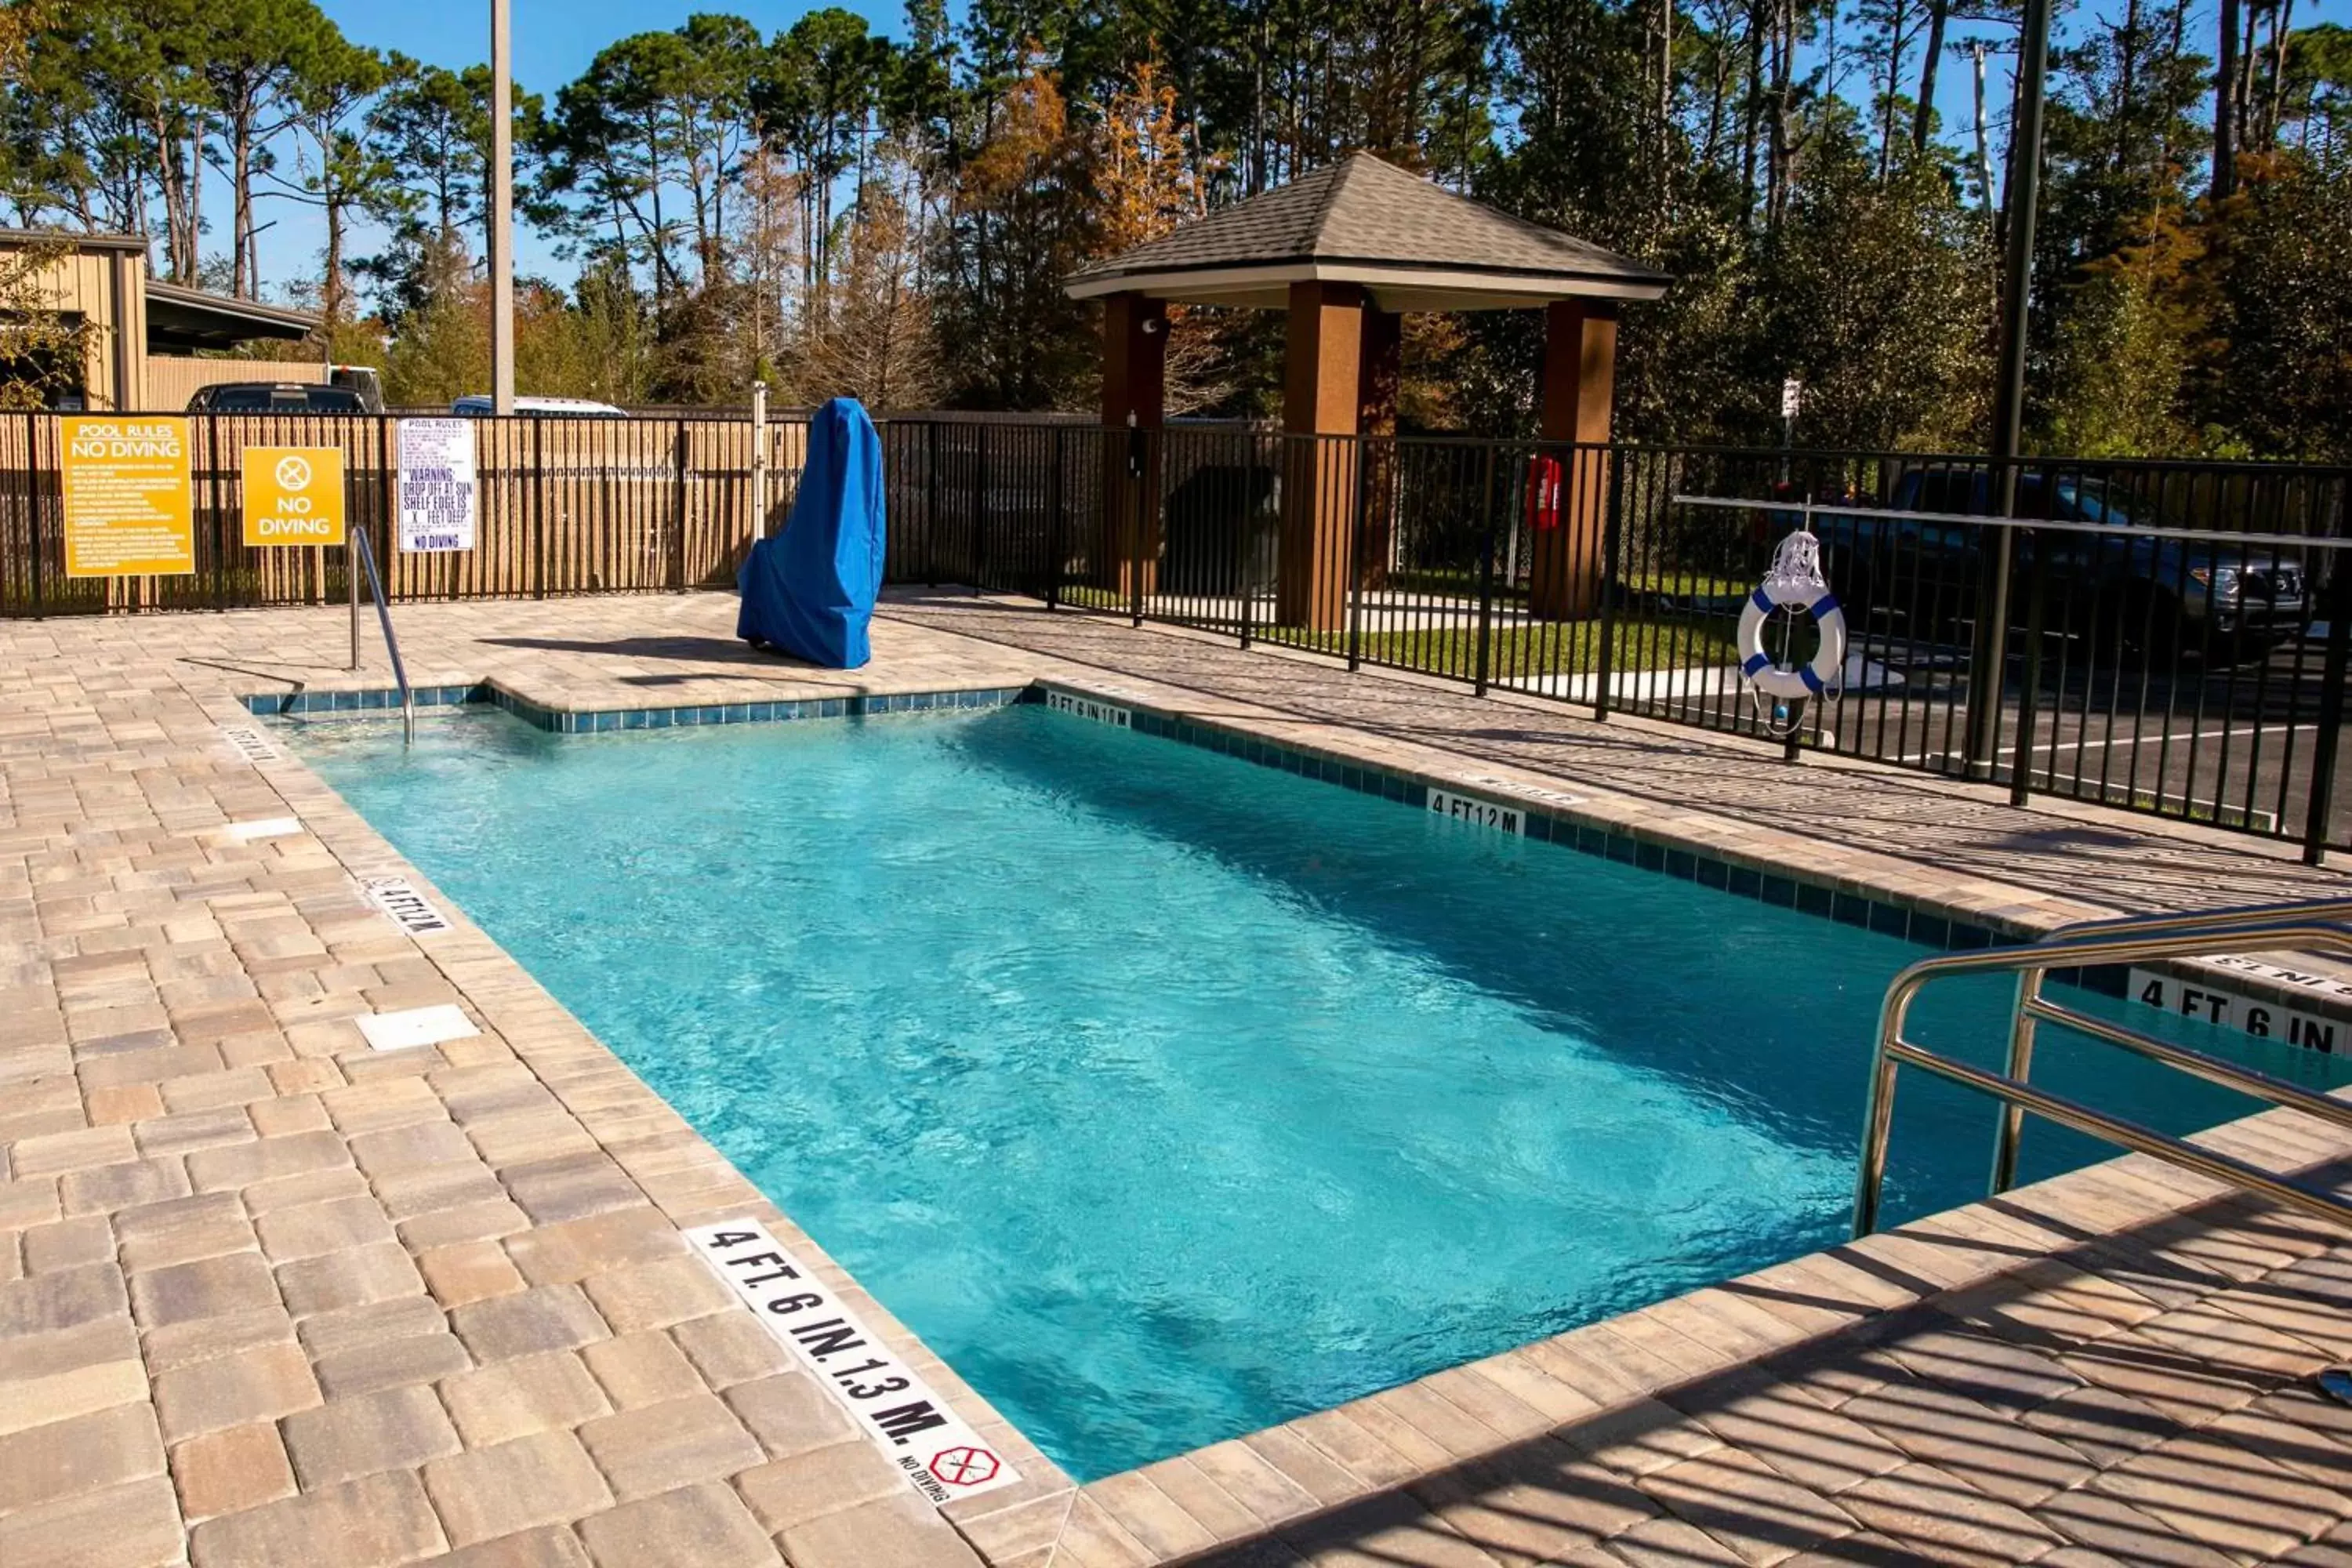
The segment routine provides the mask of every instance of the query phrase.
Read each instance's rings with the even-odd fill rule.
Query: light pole
[[[510,0],[491,0],[490,172],[488,253],[491,323],[491,368],[493,411],[497,416],[511,416],[515,402],[512,203],[513,179]]]
[[[2052,0],[2026,0],[2019,59],[2020,79],[2006,199],[2009,213],[1991,452],[1996,467],[1991,478],[1998,516],[2015,516],[2025,394],[2027,341],[2031,320],[2031,285],[2042,150]],[[1970,690],[1966,754],[1969,777],[1995,776],[2003,705],[2010,595],[2015,529],[1997,525],[1985,545]],[[2027,760],[2020,754],[2013,766],[2022,770]]]

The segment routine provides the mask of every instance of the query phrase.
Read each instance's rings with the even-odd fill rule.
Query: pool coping
[[[998,1568],[1035,1568],[1073,1539],[1106,1542],[1082,1560],[1174,1564],[1412,1480],[1350,1467],[1351,1433],[1389,1434],[1392,1450],[1425,1454],[1425,1475],[1519,1442],[1541,1423],[1584,1419],[1823,1334],[1846,1332],[1906,1307],[2023,1268],[2084,1232],[2084,1213],[2105,1215],[2114,1230],[2212,1200],[2225,1189],[2137,1156],[2126,1156],[1848,1245],[1803,1256],[1276,1426],[1081,1485],[1074,1483],[696,1132],[694,1142],[734,1175],[750,1198],[670,1215],[678,1226],[746,1214],[761,1219],[818,1268],[982,1432],[1003,1445],[1025,1475],[1019,1488],[940,1510],[973,1548]],[[1128,728],[1426,809],[1430,789],[1501,800],[1524,813],[1525,836],[1852,925],[1923,942],[1940,926],[1948,948],[2042,934],[2024,915],[1820,873],[1616,816],[1608,801],[1486,771],[1421,769],[1263,731],[1239,718],[1195,716],[1122,683],[1053,677],[1022,685],[765,703],[608,709],[541,701],[495,679],[446,683],[417,694],[426,706],[490,703],[547,731],[571,734],[963,710],[1069,699],[1125,710]],[[402,875],[436,899],[467,934],[528,977],[527,972],[292,753],[252,762],[352,876]],[[2288,1150],[2301,1171],[2344,1157],[2352,1142],[2313,1134],[2305,1119],[2272,1110],[2200,1134],[2198,1142],[2257,1159]],[[376,715],[397,707],[397,696],[369,689],[238,696],[237,716]],[[593,1134],[612,1108],[574,1103],[559,1077],[541,1074],[550,1089]],[[2040,1229],[2018,1215],[2040,1208],[2067,1211],[2065,1226]],[[664,1110],[676,1112],[599,1040],[594,1043]],[[2249,976],[2220,971],[2241,992],[2255,989]],[[226,730],[236,721],[199,698]]]

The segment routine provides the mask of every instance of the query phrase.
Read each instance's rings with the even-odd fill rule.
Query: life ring
[[[1782,584],[1769,580],[1750,594],[1744,606],[1738,629],[1738,647],[1743,675],[1763,694],[1777,698],[1819,697],[1842,682],[1846,640],[1843,611],[1834,595],[1824,589],[1808,603],[1802,596],[1813,591],[1810,586],[1793,583]],[[1792,669],[1780,669],[1762,646],[1764,623],[1775,610],[1790,605],[1803,605],[1817,621],[1820,643],[1811,664]]]

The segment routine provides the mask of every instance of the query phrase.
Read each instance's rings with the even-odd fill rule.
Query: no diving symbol
[[[312,471],[308,460],[299,456],[289,455],[279,459],[275,469],[275,477],[281,489],[289,491],[299,491],[308,488],[312,480]]]
[[[987,1481],[997,1474],[1000,1464],[994,1455],[984,1449],[971,1447],[961,1447],[943,1450],[932,1458],[929,1468],[934,1478],[946,1485],[969,1487]]]

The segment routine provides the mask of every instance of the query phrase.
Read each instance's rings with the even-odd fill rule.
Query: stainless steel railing
[[[2022,1117],[2028,1111],[2104,1141],[2271,1197],[2284,1205],[2352,1228],[2352,1204],[2234,1158],[2032,1087],[2029,1081],[2037,1024],[2053,1023],[2250,1096],[2352,1129],[2352,1104],[2264,1073],[2087,1015],[2043,998],[2041,986],[2051,969],[2254,952],[2306,950],[2352,956],[2352,900],[2305,901],[2193,913],[2136,917],[2070,926],[2034,944],[1930,957],[1905,968],[1889,985],[1882,1008],[1869,1089],[1853,1219],[1856,1237],[1876,1230],[1885,1171],[1897,1071],[1907,1065],[1979,1090],[2000,1101],[1990,1187],[1997,1194],[2013,1185]],[[2019,976],[2005,1073],[1996,1073],[1928,1051],[1902,1035],[1910,1004],[1927,984],[1954,974],[2014,973]]]
[[[404,742],[414,743],[415,725],[415,705],[390,616],[387,600],[366,530],[353,526],[348,535],[364,570],[365,579],[374,602],[401,700]],[[353,664],[357,666],[356,631]]]

